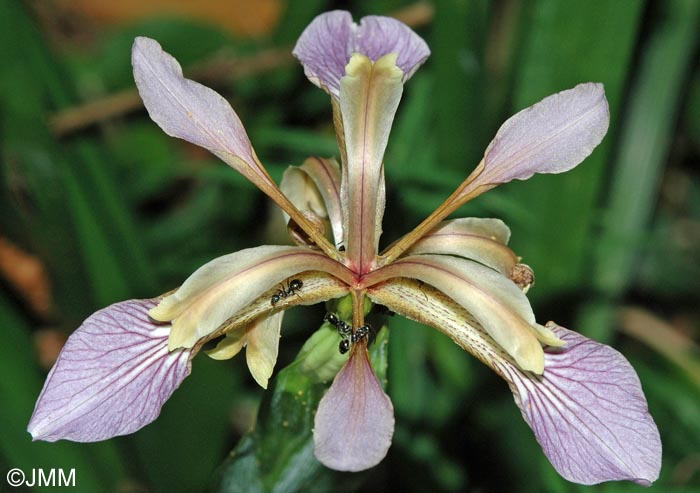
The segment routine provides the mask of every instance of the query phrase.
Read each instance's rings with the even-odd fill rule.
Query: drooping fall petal
[[[385,457],[391,444],[394,428],[393,407],[389,398],[383,390],[371,366],[366,348],[362,346],[356,346],[349,360],[337,375],[330,388],[321,400],[315,417],[314,434],[315,455],[320,462],[330,468],[342,471],[360,471],[375,466]]]
[[[661,445],[657,428],[648,412],[647,405],[637,375],[623,356],[613,349],[550,323],[548,328],[567,345],[563,348],[545,348],[545,370],[542,376],[521,372],[511,358],[488,334],[469,313],[440,291],[418,281],[405,279],[380,284],[367,290],[371,299],[406,317],[433,326],[450,336],[453,340],[507,380],[525,420],[531,426],[546,455],[560,474],[567,479],[584,484],[593,484],[609,480],[631,480],[647,486],[658,477],[661,463]]]
[[[409,249],[408,254],[442,254],[458,256],[475,260],[502,273],[508,278],[518,261],[518,257],[506,245],[510,236],[510,229],[500,219],[462,218],[443,222],[436,228],[416,243]]]
[[[381,16],[370,16],[362,18],[359,25],[353,23],[351,13],[344,11],[332,11],[317,16],[301,35],[293,51],[294,56],[303,64],[305,73],[311,82],[327,91],[337,98],[340,90],[340,80],[345,74],[345,67],[354,53],[365,55],[373,62],[387,54],[394,53],[398,55],[397,64],[403,73],[402,81],[405,82],[430,55],[430,51],[426,43],[406,25],[395,19]]]
[[[505,183],[515,179],[526,180],[536,173],[560,173],[570,170],[584,160],[602,140],[607,131],[609,123],[609,110],[602,83],[582,83],[573,88],[550,96],[511,117],[500,128],[485,152],[483,171],[476,181],[480,184],[494,184]]]
[[[169,325],[159,324],[149,318],[148,310],[156,305],[156,300],[131,300],[112,305],[93,314],[69,337],[41,392],[28,428],[35,440],[55,441],[65,439],[81,442],[93,442],[134,432],[156,419],[164,403],[190,372],[191,350],[168,351]]]
[[[289,277],[304,271],[317,270],[328,272],[347,281],[351,279],[343,267],[320,252],[304,247],[276,246],[263,246],[243,250],[217,258],[201,267],[190,276],[176,292],[164,298],[149,314],[158,321],[173,321],[169,344],[170,349],[193,346],[197,340],[213,332],[230,317],[256,299],[264,292]],[[303,296],[303,292],[295,295]]]
[[[545,453],[556,470],[566,479],[583,484],[593,484],[613,480],[629,480],[647,486],[658,478],[661,465],[661,444],[658,430],[648,411],[647,404],[637,375],[627,360],[616,350],[553,324],[552,330],[567,343],[563,349],[548,349],[545,353],[545,373],[541,376],[526,375],[504,362],[499,363],[502,375],[507,379],[524,419],[533,430]]]

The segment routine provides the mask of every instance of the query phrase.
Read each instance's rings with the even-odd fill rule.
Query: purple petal
[[[511,117],[501,127],[485,153],[485,169],[475,181],[479,184],[492,184],[505,183],[515,179],[526,180],[536,173],[561,173],[574,167],[586,158],[601,141],[607,131],[609,122],[609,110],[602,83],[583,83],[573,88],[550,96]]]
[[[404,74],[404,83],[430,55],[427,44],[406,25],[393,18],[378,16],[369,16],[362,19],[359,26],[353,22],[351,14],[345,11],[332,11],[320,15],[305,29],[292,52],[303,63],[306,76],[317,86],[324,88],[337,97],[339,93],[339,81],[345,74],[345,68],[353,53],[359,53],[365,55],[374,61],[389,53],[398,53],[397,64]]]
[[[220,95],[211,89],[196,82],[183,77],[182,70],[176,59],[162,49],[159,43],[146,37],[137,37],[133,45],[132,54],[132,62],[136,84],[141,97],[150,116],[168,135],[186,140],[209,150],[250,179],[256,175],[261,177],[251,144],[240,120],[227,101]]]
[[[498,364],[509,384],[524,418],[535,434],[545,453],[556,470],[566,479],[582,484],[593,484],[613,480],[629,480],[648,486],[658,478],[661,465],[661,444],[658,430],[647,408],[647,403],[637,375],[627,360],[616,350],[553,324],[549,327],[568,344],[562,350],[546,349],[545,354],[545,371],[541,378],[523,373],[504,362]]]
[[[321,463],[330,468],[342,471],[360,471],[377,465],[386,455],[391,444],[394,428],[393,407],[389,398],[384,392],[372,368],[365,347],[357,346],[349,360],[337,375],[332,385],[320,402],[315,418],[314,432],[315,455]]]
[[[156,305],[156,300],[130,300],[112,305],[93,314],[70,336],[49,375],[38,400],[28,428],[34,440],[54,441],[64,439],[80,442],[93,442],[131,433],[143,427],[157,418],[164,403],[190,372],[191,349],[168,352],[168,338],[171,326],[156,323],[149,318],[148,310]]]

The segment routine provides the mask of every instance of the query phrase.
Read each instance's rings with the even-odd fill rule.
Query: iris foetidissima
[[[221,339],[209,355],[224,360],[246,347],[247,363],[256,381],[266,387],[276,361],[283,313],[287,308],[347,296],[352,300],[352,328],[363,326],[367,300],[442,331],[506,380],[524,417],[556,470],[571,481],[587,484],[622,478],[649,485],[659,475],[661,451],[660,438],[634,370],[617,351],[555,324],[538,325],[525,293],[535,277],[507,246],[510,231],[500,219],[445,219],[460,206],[503,182],[526,179],[536,173],[559,173],[573,168],[590,154],[607,132],[609,115],[602,84],[586,83],[548,97],[505,121],[474,171],[440,207],[413,230],[380,253],[378,247],[385,202],[383,156],[404,84],[430,54],[425,42],[400,21],[370,15],[356,25],[348,12],[335,11],[317,17],[302,34],[294,50],[310,80],[330,95],[341,161],[315,157],[287,170],[279,188],[261,164],[236,113],[218,93],[184,77],[179,64],[152,39],[136,38],[132,56],[135,80],[149,115],[165,132],[208,149],[255,184],[283,210],[296,246],[259,246],[217,258],[197,270],[175,292],[149,300],[129,300],[94,313],[68,340],[40,395],[28,429],[37,440],[95,441],[133,432],[155,419],[165,401],[190,372],[190,361],[209,340]],[[394,432],[393,407],[371,367],[365,339],[360,337],[317,408],[314,430],[315,455],[325,466],[355,472],[375,465],[386,455]]]

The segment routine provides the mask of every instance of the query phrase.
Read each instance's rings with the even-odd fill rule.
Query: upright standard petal
[[[315,455],[320,462],[329,468],[341,471],[360,471],[377,465],[386,455],[391,444],[394,428],[393,407],[389,398],[383,390],[371,366],[366,348],[362,346],[356,346],[349,360],[337,375],[332,385],[319,404],[314,423],[314,435]]]
[[[345,244],[348,258],[352,269],[362,274],[371,270],[377,251],[384,208],[383,158],[396,110],[402,94],[401,71],[396,65],[396,58],[394,54],[384,56],[373,64],[367,56],[355,54],[346,68],[347,75],[342,78],[339,101],[342,116],[347,157],[347,166],[343,169],[344,173],[341,194],[346,205],[346,215]]]
[[[353,22],[351,14],[345,11],[332,11],[317,16],[301,35],[293,51],[294,56],[303,64],[305,73],[311,82],[325,90],[335,97],[339,96],[340,80],[345,74],[345,68],[352,55],[356,53],[369,57],[373,62],[385,55],[392,53],[397,54],[397,64],[403,73],[402,81],[405,82],[430,55],[430,51],[426,43],[406,25],[395,19],[381,16],[369,16],[362,19],[359,26]]]
[[[609,110],[602,83],[582,83],[571,89],[547,97],[538,103],[518,113],[506,121],[500,128],[485,152],[483,171],[475,181],[480,185],[505,183],[515,179],[526,180],[536,173],[560,173],[570,170],[584,160],[602,140],[607,131],[609,123]]]
[[[584,83],[573,88],[550,96],[513,116],[503,124],[488,147],[482,160],[477,167],[446,201],[412,231],[385,251],[377,264],[385,266],[397,258],[464,203],[500,184],[516,179],[524,180],[536,173],[559,173],[569,170],[586,158],[601,141],[607,131],[609,123],[609,111],[602,84]]]
[[[131,300],[112,305],[93,314],[69,337],[41,392],[28,428],[34,440],[54,441],[64,439],[81,442],[93,442],[131,433],[156,420],[164,403],[189,374],[192,350],[168,351],[169,325],[159,324],[149,318],[148,310],[156,305],[156,300]]]
[[[548,349],[545,353],[545,372],[541,377],[524,374],[506,362],[498,362],[502,376],[507,379],[524,419],[533,430],[546,455],[559,474],[571,481],[587,485],[613,480],[629,480],[647,486],[657,479],[660,471],[662,448],[658,430],[648,411],[647,404],[637,375],[627,360],[611,347],[598,343],[566,329],[552,324],[553,332],[566,342],[566,347],[558,350]]]

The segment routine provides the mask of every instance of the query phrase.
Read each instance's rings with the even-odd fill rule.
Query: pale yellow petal
[[[211,358],[217,360],[225,360],[230,359],[237,355],[245,345],[247,337],[247,331],[242,328],[237,330],[228,332],[224,338],[219,342],[215,348],[204,352]]]
[[[159,305],[150,311],[150,316],[159,321],[173,321],[168,348],[192,347],[197,340],[212,333],[229,318],[285,279],[305,271],[322,270],[346,280],[352,279],[344,267],[317,250],[304,247],[264,246],[244,250],[213,260],[199,269],[174,293],[163,299]]]
[[[367,276],[366,281],[368,285],[378,282],[401,277],[417,279],[433,286],[444,293],[470,312],[479,323],[500,346],[516,361],[520,368],[540,374],[544,368],[544,353],[531,325],[536,321],[528,301],[523,292],[509,279],[495,271],[476,262],[446,255],[415,255],[401,259]]]
[[[266,389],[277,359],[279,347],[280,332],[284,311],[280,311],[258,321],[248,333],[246,349],[246,358],[247,364],[252,376],[260,386]]]
[[[508,278],[518,261],[516,254],[506,246],[510,235],[510,230],[501,220],[488,218],[463,218],[443,222],[427,235],[413,245],[408,254],[441,254],[458,256],[474,260],[499,271]]]
[[[548,327],[536,323],[532,325],[534,330],[535,334],[539,341],[549,346],[556,347],[560,347],[565,345],[565,341],[556,336],[556,334]]]

